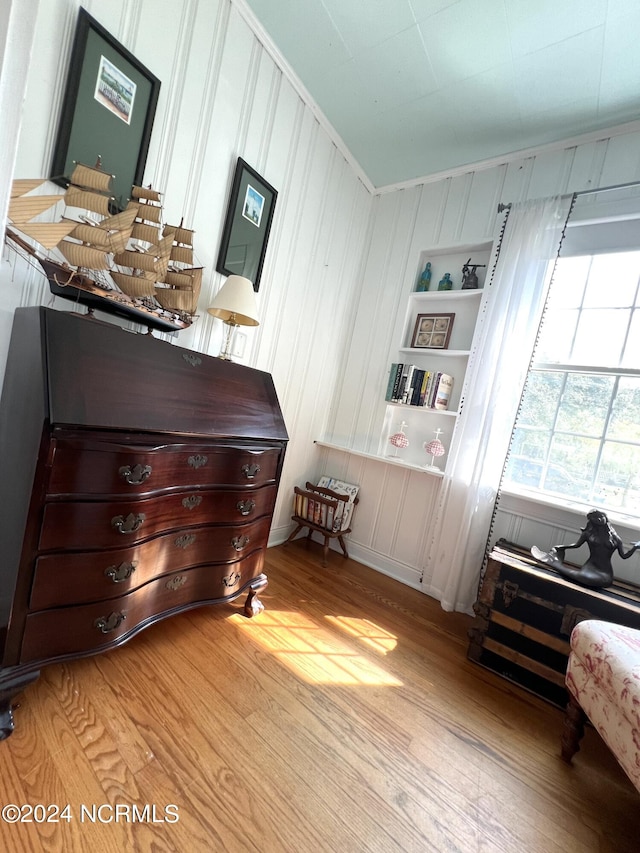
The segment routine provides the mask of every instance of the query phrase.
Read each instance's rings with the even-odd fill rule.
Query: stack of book
[[[453,383],[453,377],[446,373],[424,370],[411,364],[393,363],[391,367],[385,400],[389,402],[400,403],[408,405],[444,410],[448,409]]]

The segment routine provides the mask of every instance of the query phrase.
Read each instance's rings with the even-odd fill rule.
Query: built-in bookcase
[[[378,444],[378,455],[393,463],[423,468],[433,462],[444,473],[450,444],[457,422],[465,386],[465,379],[483,300],[487,298],[485,283],[489,281],[494,261],[491,242],[478,244],[422,251],[417,260],[413,288],[408,294],[403,306],[405,314],[401,338],[389,355],[389,371],[394,363],[410,364],[433,374],[440,372],[453,376],[453,387],[447,410],[387,401]],[[443,324],[451,323],[450,334],[446,347],[414,346],[417,319],[421,315],[427,318],[443,316]],[[424,444],[435,438],[437,429],[441,430],[439,438],[445,448],[445,455],[434,460],[424,451]],[[463,266],[469,261],[471,266],[477,265],[478,289],[463,289]],[[431,262],[431,280],[429,290],[424,293],[416,289],[426,262]],[[388,439],[402,428],[409,442],[407,448],[395,448]],[[438,291],[438,282],[449,272],[453,285],[452,290]],[[380,393],[382,397],[386,395],[389,375]]]
[[[479,327],[478,321],[489,297],[487,285],[490,281],[497,257],[493,242],[486,242],[423,250],[417,258],[414,273],[393,323],[397,331],[388,353],[387,369],[378,390],[382,414],[378,436],[372,436],[373,453],[350,449],[330,441],[317,441],[319,445],[421,471],[431,476],[440,477],[445,473],[451,440],[458,425],[468,369]],[[395,364],[414,364],[419,370],[447,374],[454,379],[447,410],[387,400],[391,368]],[[446,346],[415,346],[416,323],[419,316],[449,318]],[[478,287],[474,289],[463,289],[463,266],[476,267]],[[445,451],[444,455],[434,458],[425,451],[424,445],[435,439],[437,430]],[[417,290],[421,274],[427,262],[431,263],[431,285],[426,292]],[[401,430],[405,433],[408,443],[407,447],[395,447],[389,439]],[[438,291],[438,283],[448,272],[453,284],[451,290]]]

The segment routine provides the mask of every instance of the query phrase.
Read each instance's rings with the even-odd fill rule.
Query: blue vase
[[[418,292],[423,292],[428,291],[430,285],[431,277],[431,263],[427,262],[425,267],[419,279],[418,284],[416,288]]]

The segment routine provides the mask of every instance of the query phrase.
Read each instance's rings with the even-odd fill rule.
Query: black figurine
[[[535,546],[531,547],[531,553],[537,561],[553,569],[562,575],[584,586],[597,589],[613,585],[613,569],[611,561],[613,554],[617,552],[622,559],[628,559],[640,546],[640,542],[633,543],[628,551],[624,553],[623,542],[609,522],[606,514],[599,510],[593,509],[587,515],[587,522],[576,542],[568,545],[552,547],[549,552],[544,552]],[[578,548],[586,543],[589,549],[589,558],[580,568],[564,564],[565,550]]]
[[[479,285],[478,278],[476,271],[479,267],[483,267],[486,265],[475,264],[471,265],[471,258],[469,258],[467,262],[463,265],[462,272],[462,284],[461,289],[477,289]]]

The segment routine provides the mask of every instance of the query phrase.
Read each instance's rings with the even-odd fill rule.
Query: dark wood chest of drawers
[[[560,707],[566,706],[569,697],[564,685],[571,631],[578,622],[592,618],[640,628],[640,587],[616,581],[610,588],[596,590],[583,587],[536,563],[526,550],[500,539],[493,550],[488,561],[478,600],[474,606],[476,617],[470,631],[469,658]]]
[[[0,737],[12,731],[11,700],[48,662],[104,651],[124,642],[153,622],[191,607],[227,602],[246,592],[245,614],[250,615],[262,607],[255,593],[265,586],[264,557],[288,437],[270,375],[193,352],[86,317],[40,308],[16,310],[0,411],[0,457],[2,461],[0,531],[1,562],[0,569]]]

